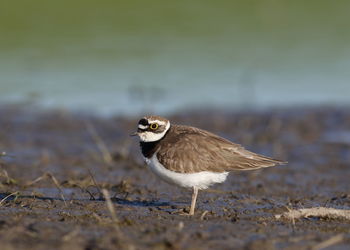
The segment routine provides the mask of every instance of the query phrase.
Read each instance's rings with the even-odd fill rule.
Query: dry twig
[[[288,218],[293,220],[299,218],[318,217],[336,219],[340,219],[338,218],[350,220],[350,210],[338,209],[323,207],[315,207],[313,208],[309,208],[290,210],[287,212],[279,215],[275,215],[276,220],[277,219],[284,218]]]
[[[90,134],[92,138],[95,142],[102,155],[102,157],[104,161],[107,165],[112,165],[113,161],[113,158],[108,148],[102,139],[98,134],[96,130],[91,123],[86,122],[86,126],[87,130]]]

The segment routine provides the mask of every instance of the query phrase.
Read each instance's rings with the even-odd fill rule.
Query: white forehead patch
[[[141,124],[140,124],[138,126],[139,129],[147,129],[149,127]]]

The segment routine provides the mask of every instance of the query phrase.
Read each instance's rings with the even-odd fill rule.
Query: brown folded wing
[[[169,170],[181,173],[191,173],[203,171],[221,172],[235,170],[251,170],[273,166],[286,163],[284,162],[267,157],[248,151],[241,146],[206,131],[191,127],[183,126],[173,126],[172,129],[176,131],[177,137],[167,138],[162,142],[162,146],[158,149],[157,157],[161,164]]]

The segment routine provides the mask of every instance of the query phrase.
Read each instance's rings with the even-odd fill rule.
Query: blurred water
[[[20,1],[5,2],[0,10],[0,102],[35,101],[46,107],[56,107],[89,110],[103,114],[117,113],[122,114],[135,114],[145,112],[166,113],[188,108],[219,107],[231,109],[333,104],[340,105],[350,105],[350,28],[350,1],[279,1],[275,0],[235,1],[200,1],[196,0],[165,2],[158,1],[55,1]]]

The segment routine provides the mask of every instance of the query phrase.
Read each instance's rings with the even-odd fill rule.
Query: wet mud
[[[166,184],[154,176],[143,163],[136,140],[128,136],[135,128],[139,117],[118,117],[102,118],[92,114],[74,113],[62,110],[40,111],[34,107],[22,105],[13,106],[1,105],[0,110],[0,153],[0,193],[0,235],[1,249],[212,249],[321,249],[350,249],[350,222],[344,219],[336,219],[312,217],[294,220],[275,218],[280,214],[295,208],[326,207],[350,210],[350,111],[344,108],[320,108],[276,110],[267,112],[190,111],[169,117],[173,122],[197,126],[211,131],[243,145],[249,150],[290,162],[286,165],[249,172],[232,172],[226,182],[199,193],[196,214],[192,217],[187,215],[192,192]],[[108,191],[116,213],[109,209],[102,193],[103,188]]]

